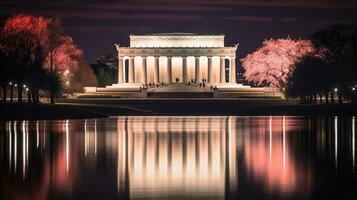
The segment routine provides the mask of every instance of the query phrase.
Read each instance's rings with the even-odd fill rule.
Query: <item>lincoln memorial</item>
[[[188,33],[170,33],[168,34],[134,35],[130,35],[130,47],[122,47],[117,44],[118,58],[118,85],[129,83],[139,84],[150,83],[163,83],[167,84],[171,83],[180,82],[186,83],[190,81],[195,83],[204,82],[211,84],[226,83],[236,83],[236,70],[235,63],[237,46],[227,47],[224,44],[224,35],[203,35]]]
[[[79,96],[124,97],[144,98],[149,97],[202,97],[206,98],[215,97],[259,97],[264,96],[281,98],[281,93],[278,93],[270,88],[253,88],[242,84],[238,84],[236,80],[236,52],[239,45],[225,46],[225,35],[221,34],[215,35],[211,35],[188,33],[155,33],[157,34],[140,35],[130,34],[130,45],[127,47],[116,44],[116,49],[118,53],[118,82],[104,87],[84,87],[85,94],[79,94]]]

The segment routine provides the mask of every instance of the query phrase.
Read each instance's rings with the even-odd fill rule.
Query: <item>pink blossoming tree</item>
[[[305,55],[315,52],[312,42],[308,40],[296,40],[289,38],[283,39],[276,39],[265,40],[260,48],[254,52],[241,59],[242,65],[245,70],[244,77],[250,82],[257,85],[267,85],[271,87],[276,87],[280,88],[285,86],[288,78],[291,74],[293,72],[295,63]]]

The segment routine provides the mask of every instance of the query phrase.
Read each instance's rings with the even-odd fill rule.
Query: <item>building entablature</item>
[[[117,47],[118,53],[118,57],[132,57],[139,56],[143,57],[150,56],[158,57],[163,56],[170,57],[174,57],[178,56],[181,57],[196,56],[194,57],[204,56],[211,57],[215,56],[222,57],[235,57],[236,55],[237,46],[232,47],[159,47],[161,48],[153,47]]]

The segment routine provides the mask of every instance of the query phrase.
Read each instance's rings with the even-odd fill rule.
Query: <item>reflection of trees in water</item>
[[[297,127],[294,120],[290,120],[285,117],[267,117],[269,118],[257,119],[258,120],[252,119],[250,123],[249,133],[245,135],[244,148],[244,161],[248,176],[252,176],[255,182],[263,185],[265,189],[269,191],[287,194],[291,193],[304,192],[308,191],[311,186],[311,173],[309,167],[304,163],[298,162],[293,151],[292,142],[288,142],[292,139],[291,133],[300,127]]]
[[[46,123],[46,121],[36,122],[22,121],[24,122],[8,122],[5,124],[6,130],[2,141],[1,146],[6,147],[6,154],[2,156],[1,160],[5,160],[4,164],[1,170],[1,185],[0,190],[6,199],[48,199],[50,195],[65,196],[70,193],[71,187],[71,182],[74,178],[67,169],[67,163],[69,158],[66,149],[72,145],[66,142],[70,130],[66,130],[65,123]],[[76,155],[74,155],[73,162],[76,163],[75,159]],[[77,171],[72,171],[74,176]],[[75,145],[73,148],[76,149]],[[5,185],[8,187],[3,187]]]
[[[106,179],[110,179],[117,189],[113,191],[114,187],[103,187],[100,192],[126,197],[228,197],[232,196],[247,197],[271,194],[309,194],[310,190],[321,185],[321,180],[328,182],[328,176],[323,175],[343,169],[340,173],[348,175],[352,172],[355,162],[355,118],[341,118],[243,117],[146,117],[124,117],[104,119],[26,122],[9,122],[0,126],[4,129],[0,142],[1,175],[0,180],[0,197],[6,199],[45,199],[49,197],[70,198],[74,192],[81,197],[86,195],[73,191],[74,187],[85,185],[87,175],[96,176],[97,165],[102,165]],[[90,190],[80,191],[88,195],[95,191]]]

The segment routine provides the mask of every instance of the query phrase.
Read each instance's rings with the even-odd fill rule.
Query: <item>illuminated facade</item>
[[[176,82],[181,82],[185,83],[193,81],[197,83],[204,81],[209,84],[214,85],[225,83],[236,83],[236,67],[235,65],[237,45],[232,47],[224,47],[224,35],[201,35],[189,33],[169,33],[167,34],[135,35],[130,35],[130,47],[123,47],[116,45],[118,53],[118,83],[112,86],[129,85],[141,85],[147,83],[163,83],[168,84]]]

